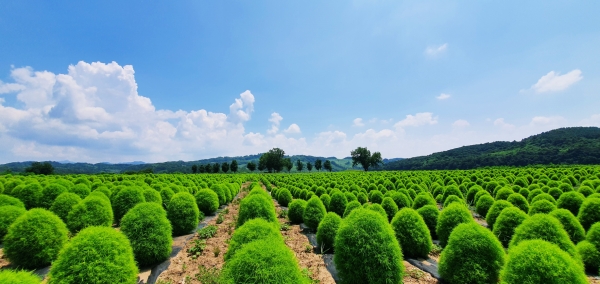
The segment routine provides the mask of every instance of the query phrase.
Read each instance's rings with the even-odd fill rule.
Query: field
[[[0,263],[0,282],[5,283],[225,283],[442,283],[599,283],[600,251],[600,166],[571,166],[438,171],[406,171],[273,174],[153,174],[55,175],[0,175],[0,237],[2,244]]]

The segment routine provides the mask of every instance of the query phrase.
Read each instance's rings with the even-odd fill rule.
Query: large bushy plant
[[[582,204],[579,211],[577,216],[582,226],[587,230],[595,223],[600,221],[600,199],[594,198],[587,198]]]
[[[50,211],[54,213],[66,223],[69,212],[71,211],[73,207],[82,201],[80,197],[73,193],[69,192],[65,192],[58,196],[50,208]]]
[[[423,219],[427,226],[432,238],[437,238],[436,230],[438,218],[440,213],[436,205],[426,205],[416,210]]]
[[[334,248],[334,243],[337,232],[342,221],[342,218],[333,212],[328,212],[318,225],[316,237],[317,238],[317,242],[320,247],[322,252],[325,253],[325,252],[329,253],[333,252]]]
[[[430,232],[424,220],[415,209],[407,208],[402,208],[394,217],[391,222],[392,228],[394,229],[395,235],[405,256],[416,258],[416,257],[427,258],[432,246],[432,240]]]
[[[474,222],[473,218],[469,210],[465,206],[460,204],[454,203],[443,209],[439,215],[437,224],[436,229],[436,233],[438,237],[440,242],[440,246],[445,247],[447,243],[449,237],[453,229],[457,226],[462,223]]]
[[[219,207],[219,199],[217,194],[213,191],[207,188],[199,190],[195,195],[196,202],[200,211],[205,215],[211,215],[216,212]]]
[[[246,222],[234,232],[230,241],[228,250],[224,257],[227,260],[234,256],[237,251],[244,247],[245,245],[254,241],[266,239],[274,241],[278,243],[282,243],[283,239],[279,230],[277,224],[273,223],[261,218],[255,218]]]
[[[188,234],[196,228],[200,220],[205,217],[200,212],[196,203],[194,196],[186,192],[180,192],[175,194],[171,200],[167,209],[167,217],[171,224],[173,236],[178,236]]]
[[[0,271],[0,283],[7,284],[37,284],[41,283],[41,279],[38,276],[31,272],[25,271],[18,271],[5,269]]]
[[[307,203],[304,211],[303,218],[305,225],[313,230],[317,229],[320,222],[325,216],[327,212],[320,198],[313,196]]]
[[[509,248],[515,247],[525,240],[529,240],[540,239],[557,245],[564,251],[568,253],[573,257],[577,257],[575,246],[559,221],[555,218],[546,214],[537,214],[532,216],[531,216],[525,220],[517,227],[509,245]]]
[[[555,217],[560,222],[574,244],[576,244],[581,241],[585,239],[585,231],[582,226],[579,222],[577,218],[569,211],[565,209],[559,209],[552,211],[549,215]]]
[[[24,208],[16,206],[10,205],[6,205],[4,206],[0,206],[0,243],[1,243],[8,230],[8,228],[15,220],[26,212]]]
[[[74,206],[67,216],[67,226],[70,232],[74,234],[87,227],[92,226],[103,226],[110,227],[113,223],[113,213],[110,202],[107,197],[88,196],[80,202]]]
[[[129,210],[139,203],[145,202],[145,199],[142,188],[135,186],[131,186],[123,189],[118,192],[114,199],[112,204],[113,208],[114,217],[117,223],[119,223],[121,219],[127,212]]]
[[[172,228],[165,211],[160,204],[151,202],[145,202],[137,205],[126,213],[121,222],[121,230],[130,241],[136,261],[140,267],[159,263],[167,259],[171,253],[173,240],[172,239]]]

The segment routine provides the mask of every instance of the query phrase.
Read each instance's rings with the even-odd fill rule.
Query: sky
[[[600,23],[597,19],[600,2],[589,1],[233,1],[6,1],[0,3],[0,163],[23,161],[129,162],[134,161],[156,162],[257,154],[278,146],[288,154],[345,157],[358,146],[381,152],[383,158],[408,158],[478,143],[518,140],[559,127],[600,126]]]

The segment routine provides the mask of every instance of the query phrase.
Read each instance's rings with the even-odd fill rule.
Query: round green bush
[[[535,284],[539,283],[558,284],[568,283],[577,284],[581,284],[588,283],[586,276],[581,265],[580,265],[566,253],[554,244],[541,240],[527,240],[514,247],[509,250],[508,258],[505,266],[501,273],[502,283],[511,284]]]
[[[588,196],[594,193],[594,190],[591,188],[587,186],[581,186],[578,190],[578,192],[582,194],[587,197]]]
[[[505,262],[505,255],[504,250],[501,244],[492,233],[487,229],[474,222],[470,222],[458,225],[452,232],[447,245],[441,253],[438,269],[441,278],[450,283],[497,283],[499,278],[500,272]]]
[[[313,196],[307,203],[304,212],[303,216],[304,224],[312,230],[317,230],[318,226],[321,221],[325,216],[327,212],[320,198]]]
[[[9,227],[15,220],[26,212],[24,208],[16,206],[11,205],[7,205],[3,206],[0,206],[0,244],[6,234]]]
[[[531,216],[522,222],[522,224],[517,227],[509,245],[509,249],[516,246],[521,242],[527,240],[540,239],[557,245],[564,251],[570,254],[571,256],[576,258],[576,252],[574,244],[570,239],[567,233],[559,221],[555,218],[546,214],[537,214],[532,216]]]
[[[205,215],[211,215],[215,213],[219,207],[219,202],[218,195],[213,191],[207,188],[203,188],[198,191],[195,195],[196,202],[199,209]]]
[[[25,209],[25,206],[23,202],[17,198],[8,195],[2,194],[0,194],[0,206],[10,205],[20,207],[24,209]]]
[[[144,190],[143,188],[143,193],[145,201],[146,202],[152,202],[162,205],[162,198],[159,192],[151,188],[145,188]]]
[[[594,244],[593,245],[590,241],[585,240],[578,243],[576,247],[577,252],[582,259],[586,272],[591,273],[589,274],[594,274],[598,273],[600,266],[600,253]]]
[[[0,272],[0,283],[7,284],[41,284],[41,279],[36,275],[31,272],[25,271],[2,270]]]
[[[388,197],[385,197],[382,202],[381,205],[384,210],[385,210],[386,214],[388,217],[388,222],[390,222],[394,216],[395,216],[398,211],[399,208],[398,207],[392,198]]]
[[[490,208],[486,216],[486,221],[490,230],[493,230],[494,225],[497,218],[500,214],[502,210],[509,207],[513,207],[513,205],[509,202],[505,200],[498,200],[494,202],[494,203]]]
[[[19,186],[14,189],[12,193],[12,196],[17,198],[23,202],[25,206],[28,210],[37,206],[39,201],[42,196],[42,186],[38,183],[31,183],[24,186]]]
[[[548,214],[554,217],[560,222],[574,244],[576,244],[581,241],[585,239],[585,231],[582,226],[579,222],[577,218],[569,211],[565,209],[557,209]]]
[[[327,211],[329,211],[329,205],[331,201],[331,198],[329,194],[324,194],[319,197],[321,200]]]
[[[369,192],[369,200],[373,203],[375,203],[380,204],[382,201],[384,196],[383,195],[380,190],[371,190],[373,191]]]
[[[423,207],[423,206],[432,205],[437,205],[435,199],[428,194],[426,193],[419,193],[415,198],[412,205],[412,208],[416,210]]]
[[[524,188],[520,189],[518,193],[525,197],[527,199],[529,196],[530,192],[527,188]]]
[[[299,199],[295,199],[289,204],[288,211],[288,218],[292,224],[298,224],[303,222],[303,216],[307,203],[305,200]]]
[[[317,230],[316,239],[317,237],[317,242],[320,248],[322,253],[332,253],[334,249],[334,243],[336,234],[343,219],[334,212],[328,212],[319,224]]]
[[[497,237],[504,247],[508,247],[513,235],[515,230],[524,220],[528,218],[528,215],[517,207],[509,207],[502,210],[500,214],[497,218],[493,230],[493,234]]]
[[[532,199],[530,203],[532,204],[536,202],[536,201],[545,200],[546,200],[552,203],[552,204],[556,204],[556,200],[550,195],[546,193],[543,193],[536,196],[536,197]]]
[[[97,192],[99,192],[103,194],[107,197],[109,198],[109,202],[112,195],[112,191],[105,186],[99,186],[93,191],[92,192],[92,193]]]
[[[474,222],[473,218],[469,210],[464,205],[453,203],[447,207],[442,210],[438,218],[436,229],[436,233],[438,237],[440,242],[440,246],[444,247],[447,245],[448,239],[453,229],[457,226],[462,223]]]
[[[344,194],[338,191],[337,191],[332,194],[331,199],[329,206],[329,211],[333,212],[339,215],[339,216],[343,216],[345,210],[348,203],[347,199]]]
[[[57,259],[53,264],[50,271],[49,284],[61,284],[94,283],[103,284],[116,283],[133,284],[137,283],[138,271],[134,259],[134,255],[129,240],[121,233],[111,228],[103,227],[88,227],[75,236],[61,251]]]
[[[445,201],[443,205],[443,207],[447,207],[448,205],[453,203],[457,203],[461,204],[466,205],[465,201],[459,197],[455,195],[450,195]]]
[[[188,234],[196,228],[200,220],[204,218],[200,213],[194,196],[186,192],[180,192],[175,194],[171,200],[167,209],[167,217],[171,224],[173,236],[178,236]],[[241,205],[240,207],[240,219],[241,217]]]
[[[219,199],[219,205],[225,205],[227,202],[227,198],[223,189],[219,184],[214,184],[209,188],[212,190],[218,195]],[[262,188],[257,188],[261,191],[263,191]],[[254,189],[250,191],[254,191]]]
[[[596,248],[600,250],[600,223],[595,223],[588,231],[585,239],[597,247]]]
[[[290,202],[291,202],[293,198],[291,193],[288,189],[282,188],[278,193],[277,200],[280,205],[284,207],[287,207]]]
[[[507,201],[511,203],[514,206],[526,213],[529,211],[529,204],[524,196],[518,193],[512,193],[507,199]]]
[[[399,210],[406,207],[410,208],[412,206],[410,197],[407,196],[410,194],[406,194],[403,192],[394,192],[388,197],[391,197],[396,204]]]
[[[479,198],[476,204],[476,211],[480,216],[485,217],[489,211],[489,210],[495,202],[495,201],[492,196],[488,194],[489,195],[484,195]]]
[[[357,201],[357,199],[356,195],[351,192],[345,192],[344,194],[348,202]]]
[[[484,190],[479,186],[473,186],[467,191],[466,202],[469,204],[475,204],[475,196],[480,190]]]
[[[135,259],[140,267],[156,264],[161,262],[167,259],[171,253],[173,240],[172,239],[172,229],[166,213],[160,204],[151,202],[147,202],[138,204],[126,213],[121,222],[121,230],[130,241],[133,251]]]
[[[343,217],[345,218],[347,216],[354,210],[358,208],[362,208],[362,205],[357,201],[353,201],[348,203],[344,212],[344,213]],[[336,212],[331,212],[334,213]]]
[[[249,195],[242,199],[240,203],[239,212],[239,217],[237,221],[236,227],[240,227],[246,222],[252,219],[257,218],[261,218],[266,220],[270,222],[277,223],[277,217],[274,205],[272,200],[265,191],[261,189],[262,193]]]
[[[462,193],[458,187],[459,186],[451,185],[445,188],[443,195],[441,204],[442,203],[443,204],[449,196],[453,195],[458,197],[461,199],[463,199],[464,198]]]
[[[593,198],[591,199],[586,199],[582,204],[578,213],[577,217],[580,223],[586,231],[595,223],[600,221],[600,199]]]
[[[362,204],[364,204],[368,202],[368,198],[367,194],[366,194],[363,192],[359,192],[357,195],[357,201],[358,201]]]
[[[224,256],[226,261],[234,256],[236,252],[242,248],[247,244],[255,241],[267,239],[276,241],[278,243],[283,243],[283,239],[278,227],[275,223],[267,221],[261,218],[256,218],[248,221],[243,225],[234,231],[229,243],[229,247],[227,252]]]
[[[422,258],[427,258],[432,246],[432,240],[430,232],[423,218],[416,210],[409,208],[402,208],[394,217],[391,222],[392,228],[394,229],[395,235],[405,256],[415,258],[419,257]]]
[[[68,215],[74,206],[81,202],[81,198],[77,195],[73,193],[69,192],[65,192],[58,196],[51,206],[50,211],[54,213],[62,220],[66,223]]]
[[[42,190],[42,194],[39,201],[39,207],[46,209],[49,209],[52,205],[55,199],[61,194],[68,191],[67,190],[64,186],[56,183],[51,183]]]
[[[436,205],[427,205],[417,209],[417,211],[421,216],[426,224],[432,238],[433,239],[437,238],[436,230],[438,217],[439,217],[439,211]]]
[[[66,226],[62,220],[50,211],[39,208],[33,208],[16,219],[9,227],[6,235],[4,239],[4,254],[10,261],[14,265],[28,269],[43,267],[49,265],[57,256],[60,250],[67,241],[68,232]]]
[[[357,209],[342,221],[336,235],[334,244],[335,248],[334,261],[340,277],[342,281],[350,283],[399,283],[403,280],[404,269],[402,252],[393,231],[386,218],[371,210]]]
[[[163,207],[166,208],[167,208],[169,203],[171,199],[175,193],[174,192],[171,188],[167,187],[165,187],[160,190],[160,192],[161,198],[163,202]],[[218,208],[218,205],[217,206]]]
[[[378,213],[382,216],[386,218],[386,219],[388,218],[387,213],[380,204],[375,203],[368,206],[367,209],[374,211]]]
[[[283,242],[275,241],[268,239],[263,239],[248,243],[240,249],[236,251],[235,256],[231,258],[226,263],[221,273],[222,282],[227,284],[264,283],[306,283],[307,279],[302,274],[294,254]]]
[[[95,196],[89,196],[74,206],[67,216],[67,226],[70,232],[74,234],[87,227],[94,226],[102,226],[111,227],[113,223],[113,212],[110,203],[107,198],[105,199]]]
[[[229,187],[224,184],[217,184],[216,186],[220,187],[224,194],[225,198],[225,204],[226,204],[232,201],[234,196],[231,191]]]
[[[475,195],[474,200],[473,200],[475,204],[476,205],[479,200],[482,196],[487,195],[493,198],[490,193],[485,190],[482,190],[478,191]]]
[[[139,187],[131,186],[132,187],[127,187],[119,191],[115,197],[112,204],[113,208],[114,217],[117,223],[119,223],[122,217],[132,208],[139,203],[145,202],[145,198],[143,194],[143,190]]]
[[[553,211],[556,210],[556,206],[548,200],[543,199],[532,203],[530,207],[530,209],[528,213],[530,216],[537,214],[548,214]]]
[[[563,192],[558,188],[551,188],[548,192],[548,194],[554,198],[556,200],[558,199]]]
[[[75,193],[76,194],[81,198],[83,199],[88,196],[91,192],[90,188],[85,184],[83,183],[79,183],[69,189],[69,192]]]
[[[511,188],[507,187],[503,187],[496,192],[496,196],[495,199],[498,200],[507,200],[510,195],[514,193],[514,192]]]
[[[327,192],[324,187],[320,186],[318,186],[315,191],[315,193],[319,198],[322,195],[327,193]]]
[[[540,189],[539,188],[537,189],[531,190],[531,191],[527,198],[529,203],[531,204],[533,199],[534,198],[538,195],[545,193]]]

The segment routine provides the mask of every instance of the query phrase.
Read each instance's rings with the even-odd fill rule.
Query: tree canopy
[[[359,164],[363,167],[364,171],[368,171],[368,168],[372,166],[376,166],[382,163],[382,158],[380,152],[374,152],[373,154],[365,147],[359,147],[351,152],[352,161],[352,165],[355,166]]]

